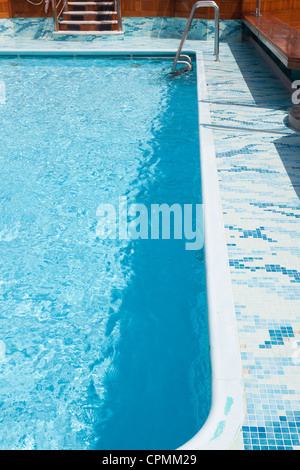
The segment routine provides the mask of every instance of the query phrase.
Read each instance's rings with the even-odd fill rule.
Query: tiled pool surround
[[[202,127],[212,129],[221,194],[225,233],[227,241],[234,302],[237,321],[247,409],[243,426],[231,448],[240,449],[299,449],[300,408],[299,403],[300,381],[299,371],[300,317],[300,233],[298,220],[300,216],[300,136],[286,126],[286,117],[291,103],[289,94],[249,43],[221,44],[221,63],[215,63],[211,55],[212,42],[187,41],[186,49],[203,54],[208,85],[208,98],[201,96],[200,100],[209,105],[212,123],[202,121]],[[178,40],[129,38],[122,41],[106,41],[103,47],[100,43],[84,44],[77,48],[111,52],[129,51],[134,52],[176,51]],[[3,44],[3,50],[12,53],[19,49],[65,49],[76,52],[73,44],[63,42],[54,44],[47,41],[30,41],[19,44],[15,37]],[[230,409],[230,402],[225,409]],[[222,435],[222,425],[219,429]]]
[[[300,408],[299,403],[300,379],[299,373],[300,297],[299,272],[300,262],[300,232],[298,220],[300,215],[300,136],[286,126],[286,117],[291,103],[289,94],[272,72],[250,46],[243,44],[223,48],[226,66],[223,75],[212,61],[206,62],[206,68],[221,193],[239,335],[247,405],[247,414],[242,430],[236,445],[248,449],[299,449]]]
[[[187,19],[183,18],[154,17],[148,18],[130,18],[124,17],[123,22],[124,36],[115,36],[103,35],[102,37],[89,35],[87,36],[71,36],[65,35],[53,36],[53,20],[50,18],[38,18],[24,19],[20,18],[0,20],[0,30],[1,38],[45,40],[72,41],[95,42],[99,44],[105,40],[109,41],[114,40],[121,41],[128,37],[132,37],[170,39],[180,39],[185,28]],[[188,38],[192,40],[208,40],[213,38],[214,32],[214,20],[209,20],[195,19],[192,23]],[[220,41],[241,41],[242,35],[242,22],[239,20],[221,20],[220,25]]]

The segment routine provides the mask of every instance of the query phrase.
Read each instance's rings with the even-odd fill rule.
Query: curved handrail
[[[174,72],[179,59],[185,41],[188,33],[195,14],[196,10],[201,7],[214,7],[215,11],[215,40],[214,53],[216,56],[216,61],[219,61],[219,27],[220,17],[219,8],[217,4],[213,1],[207,0],[202,0],[195,3],[191,11],[187,24],[180,43],[176,56],[174,60],[172,69],[172,73]]]

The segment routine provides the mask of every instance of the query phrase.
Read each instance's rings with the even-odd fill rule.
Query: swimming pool
[[[5,92],[0,107],[2,142],[0,153],[1,193],[0,270],[1,335],[6,347],[6,359],[1,371],[2,448],[57,449],[173,449],[182,445],[195,435],[206,421],[211,405],[211,374],[204,250],[186,251],[182,240],[102,240],[97,237],[97,207],[102,203],[118,204],[119,196],[146,205],[167,203],[194,204],[202,202],[199,150],[197,82],[195,73],[173,80],[168,77],[170,62],[164,59],[80,58],[7,57],[0,60],[1,83]]]

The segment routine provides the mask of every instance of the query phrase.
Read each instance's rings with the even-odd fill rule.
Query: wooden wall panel
[[[172,12],[174,12],[174,4],[175,0],[122,0],[121,4],[122,10],[122,16],[129,17],[148,17],[157,16],[161,17],[172,16]]]
[[[157,16],[166,17],[170,16],[183,17],[188,17],[192,7],[196,0],[121,0],[122,6],[122,15],[125,17],[148,17]],[[6,3],[11,2],[12,16],[15,17],[34,17],[45,16],[44,9],[44,5],[38,6],[31,5],[25,0],[0,0],[0,6],[2,1]],[[226,19],[236,19],[241,17],[241,5],[243,0],[216,0],[220,8],[221,18]],[[201,9],[197,12],[196,17],[201,18],[213,18],[214,14],[212,9]]]
[[[33,5],[29,3],[25,0],[10,0],[11,6],[12,16],[15,17],[43,17],[48,16],[53,13],[49,12],[49,15],[45,15],[44,8],[45,8],[44,4],[37,6]],[[39,0],[31,0],[35,3],[39,3]]]
[[[237,19],[241,18],[241,0],[217,0],[216,2],[220,9],[220,17],[223,19]],[[175,0],[175,17],[188,17],[190,13],[192,7],[196,0]],[[200,8],[194,17],[199,18],[203,18],[210,19],[214,18],[214,8]]]
[[[165,16],[188,17],[192,7],[196,0],[122,0],[122,15],[126,17],[157,16]],[[218,0],[218,4],[220,8],[221,18],[226,19],[237,19],[241,17],[241,4],[242,0]],[[210,8],[203,8],[196,13],[196,17],[201,18],[214,18],[214,10]]]
[[[267,11],[271,12],[274,11],[289,10],[293,10],[300,9],[300,0],[261,0],[261,11]],[[256,0],[242,0],[242,12],[247,14],[254,12],[256,7]]]
[[[177,17],[188,17],[192,7],[196,0],[121,0],[122,4],[122,15],[126,17],[176,16]],[[5,17],[9,16],[18,17],[34,17],[45,16],[44,9],[44,5],[38,6],[31,5],[25,0],[0,0],[0,17]],[[222,19],[240,19],[243,13],[254,13],[256,5],[256,0],[215,0],[219,6]],[[274,11],[300,9],[300,0],[262,0],[262,11]],[[205,18],[213,18],[214,14],[213,9],[203,9],[198,10],[196,17]],[[49,15],[52,15],[50,10]]]
[[[9,0],[0,0],[0,18],[7,18],[11,16],[10,13],[10,5]]]

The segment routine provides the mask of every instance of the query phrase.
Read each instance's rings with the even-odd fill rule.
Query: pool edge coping
[[[205,254],[209,331],[212,374],[212,403],[209,415],[203,426],[195,436],[180,448],[180,450],[223,450],[228,449],[235,439],[241,427],[246,413],[242,369],[236,319],[224,226],[213,133],[212,131],[204,62],[202,52],[195,51],[196,55],[200,153],[202,192],[204,209]]]

